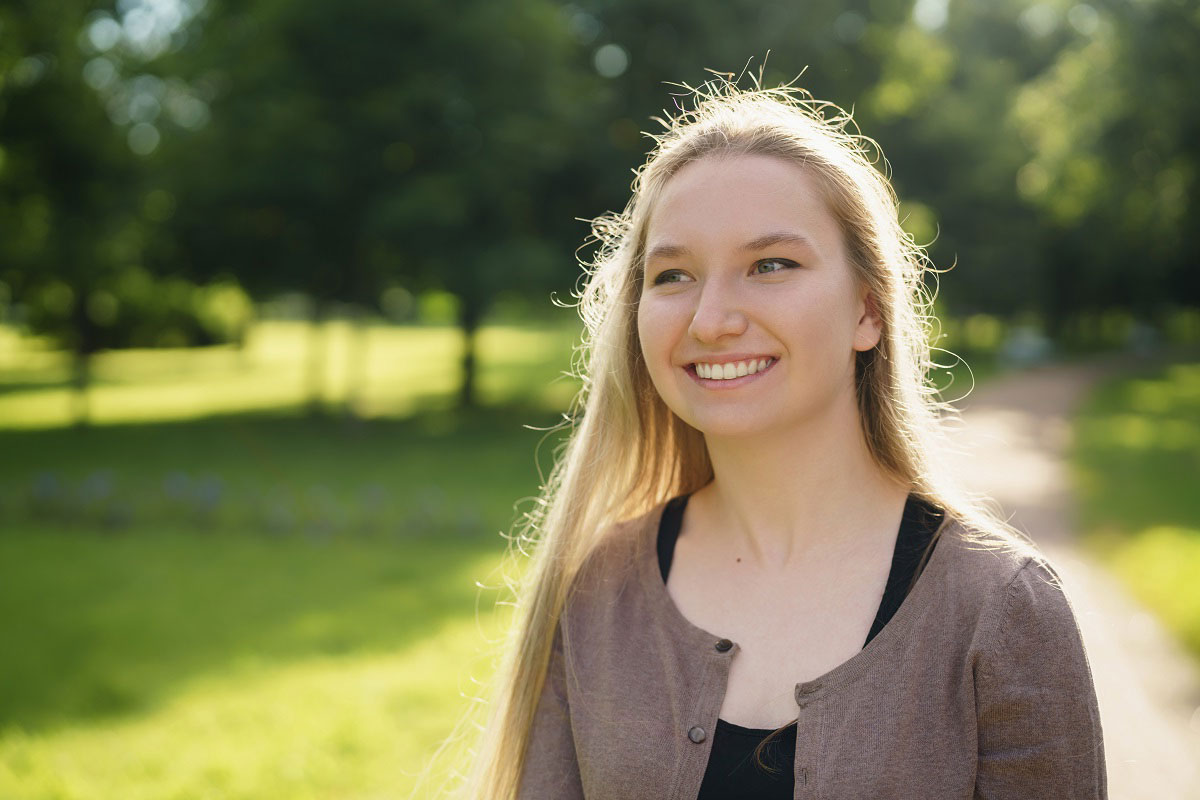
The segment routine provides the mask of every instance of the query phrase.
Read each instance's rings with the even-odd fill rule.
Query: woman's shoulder
[[[996,684],[1019,684],[1023,680],[1057,681],[1069,686],[1079,687],[1091,684],[1091,668],[1086,652],[1078,608],[1055,561],[1033,543],[1004,531],[990,532],[987,548],[960,535],[951,535],[956,577],[952,581],[958,598],[942,598],[957,609],[958,630],[980,669],[976,676],[988,682],[994,692]]]
[[[1026,536],[1000,527],[979,528],[955,519],[948,519],[940,530],[937,548],[945,548],[944,563],[940,576],[943,591],[956,596],[964,610],[970,608],[981,622],[990,619],[994,622],[1002,617],[1016,613],[1037,613],[1062,616],[1074,615],[1058,567],[1051,558]]]
[[[639,515],[606,524],[595,537],[589,551],[583,559],[575,582],[582,587],[595,587],[599,585],[613,585],[637,578],[641,559],[652,545],[667,501],[662,501]]]
[[[1022,568],[1031,563],[1049,565],[1049,558],[1028,536],[1014,529],[995,525],[983,526],[971,523],[953,516],[947,516],[938,529],[938,548],[944,545],[964,577],[975,579],[986,583],[1011,580]]]

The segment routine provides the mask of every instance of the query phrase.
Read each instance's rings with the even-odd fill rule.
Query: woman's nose
[[[736,291],[728,287],[709,281],[701,290],[689,328],[689,334],[699,342],[714,342],[726,335],[735,335],[743,333],[747,326],[747,318],[741,309],[742,303]]]

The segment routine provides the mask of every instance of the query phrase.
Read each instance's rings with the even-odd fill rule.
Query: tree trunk
[[[462,379],[459,400],[459,408],[465,410],[478,408],[478,399],[476,395],[476,334],[483,315],[483,304],[471,298],[462,298],[463,303],[460,318],[460,323],[464,338],[464,347],[462,361]]]
[[[94,323],[87,313],[87,290],[80,290],[76,298],[71,316],[73,330],[72,343],[72,382],[71,417],[73,426],[78,429],[88,427],[91,423],[90,390],[91,366],[91,358],[97,347]]]

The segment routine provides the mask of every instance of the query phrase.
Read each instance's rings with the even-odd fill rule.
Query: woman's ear
[[[854,338],[854,349],[858,351],[866,351],[872,349],[879,343],[882,333],[883,324],[876,299],[873,293],[868,290],[861,296],[858,307],[859,311],[859,319]]]

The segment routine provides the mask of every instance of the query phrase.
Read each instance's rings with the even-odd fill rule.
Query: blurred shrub
[[[1164,315],[1163,325],[1164,335],[1167,340],[1174,344],[1192,344],[1200,342],[1200,309],[1186,308],[1176,308],[1171,310]]]
[[[503,291],[496,294],[486,317],[487,321],[492,324],[560,323],[578,319],[578,312],[573,308],[565,308],[555,304],[555,300],[563,304],[576,302],[566,290],[556,290],[543,293],[531,293],[512,291]]]
[[[399,285],[392,285],[383,291],[380,297],[379,304],[380,308],[391,322],[401,324],[411,322],[416,318],[417,310],[417,300],[409,290]]]
[[[458,320],[460,312],[460,299],[445,290],[427,290],[417,296],[417,318],[421,323],[429,325],[448,325],[453,324]]]
[[[95,350],[143,347],[173,347],[236,343],[241,344],[254,314],[253,303],[237,283],[226,282],[200,286],[179,277],[157,279],[141,267],[130,267],[81,296],[77,289],[61,281],[51,281],[31,295],[19,319],[33,332],[50,336],[58,345],[69,346],[76,331],[73,316],[79,303],[92,324]]]

